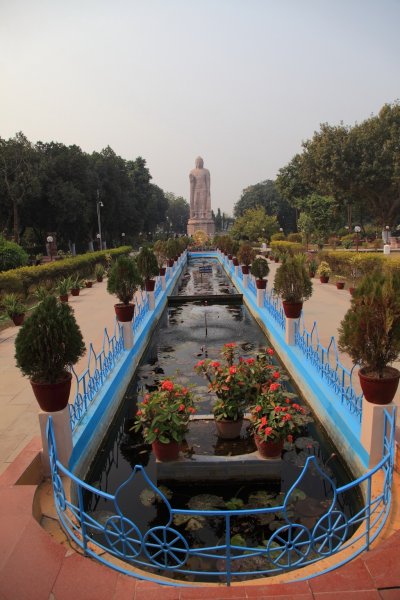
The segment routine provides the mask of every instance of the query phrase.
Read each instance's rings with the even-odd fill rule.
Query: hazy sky
[[[21,129],[31,141],[58,141],[68,145],[76,144],[89,153],[109,145],[126,160],[144,156],[156,185],[178,195],[189,196],[188,174],[199,154],[211,172],[212,206],[230,213],[243,188],[269,178],[274,179],[278,171],[300,150],[302,140],[310,138],[321,122],[354,124],[379,111],[381,106],[400,97],[400,0],[0,0],[0,137],[9,138]]]

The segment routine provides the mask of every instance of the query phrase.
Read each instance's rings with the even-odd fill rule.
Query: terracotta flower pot
[[[288,318],[292,318],[296,319],[300,317],[303,305],[303,302],[288,302],[283,300],[282,302],[285,315]]]
[[[349,287],[349,292],[351,295],[352,296],[353,296],[356,288],[354,287]]]
[[[22,314],[16,314],[12,316],[12,320],[14,324],[14,325],[18,326],[22,325],[25,315],[24,313]]]
[[[69,295],[67,294],[63,294],[59,296],[61,302],[68,302]]]
[[[320,276],[320,282],[325,284],[329,282],[329,276]]]
[[[228,254],[228,260],[232,260],[233,258],[234,257],[230,254]]]
[[[274,258],[274,262],[277,263],[279,263],[279,258]]]
[[[149,292],[153,292],[155,288],[155,280],[153,279],[146,279],[145,282],[145,290]]]
[[[101,282],[103,281],[103,277],[97,276],[96,278],[97,282]]]
[[[249,274],[250,268],[249,266],[243,265],[241,267],[243,275],[244,274]]]
[[[242,428],[243,418],[235,421],[231,420],[215,420],[216,428],[217,428],[218,436],[223,439],[234,439],[240,436],[241,428]]]
[[[360,369],[358,373],[359,375],[360,383],[365,399],[369,402],[374,404],[385,405],[390,403],[394,397],[398,387],[400,376],[400,372],[398,369],[391,367],[385,367],[384,372],[384,377],[378,378],[368,374],[365,368]]]
[[[174,259],[168,259],[168,265],[169,267],[173,267],[174,263]]]
[[[134,313],[135,308],[135,304],[128,304],[118,303],[114,305],[114,306],[115,311],[118,321],[123,322],[127,322],[132,321]]]
[[[173,461],[178,459],[179,457],[180,443],[173,441],[166,444],[160,442],[156,440],[152,444],[152,449],[155,456],[157,460],[164,462]]]
[[[283,448],[284,444],[284,440],[272,441],[267,442],[258,436],[254,434],[254,440],[258,451],[260,455],[264,458],[280,458]]]
[[[259,289],[264,290],[266,289],[267,281],[268,280],[260,279],[256,279],[256,288]]]
[[[233,260],[233,265],[235,266],[239,266],[239,262],[237,258],[234,257],[232,260]]]
[[[71,291],[71,295],[74,296],[79,296],[80,292],[80,288],[72,288]]]
[[[92,288],[93,282],[91,281],[87,281],[85,284],[86,288]]]
[[[63,410],[67,406],[71,387],[72,374],[68,372],[65,372],[65,377],[60,381],[52,384],[50,383],[35,382],[30,380],[31,385],[35,396],[41,409],[46,412],[55,412]]]
[[[166,272],[166,268],[162,267],[163,268],[159,268],[159,275],[161,276],[165,276]]]
[[[336,285],[337,289],[341,290],[344,289],[345,285],[345,282],[338,281],[337,283],[336,281]]]

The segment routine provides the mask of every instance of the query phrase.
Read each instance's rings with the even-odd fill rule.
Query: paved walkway
[[[307,600],[359,599],[368,600],[400,600],[400,531],[381,543],[373,550],[332,573],[295,584],[255,585],[235,586],[229,589],[224,587],[191,588],[187,589],[166,588],[128,578],[79,555],[54,541],[40,526],[32,509],[38,482],[33,472],[20,479],[27,467],[37,455],[40,447],[37,407],[28,380],[22,377],[14,362],[14,344],[17,328],[11,327],[0,332],[0,507],[0,600],[134,600],[158,598],[187,600],[201,598],[271,598]],[[106,291],[104,282],[82,291],[79,297],[70,299],[85,340],[93,342],[95,350],[101,349],[104,327],[114,330],[114,300]],[[348,291],[338,291],[334,286],[321,284],[315,278],[313,296],[304,306],[305,321],[309,328],[316,319],[321,342],[327,345],[332,334],[336,336],[336,330],[349,305],[350,299]],[[86,366],[85,356],[77,367],[78,373]],[[269,281],[272,282],[276,265],[272,263]],[[349,358],[344,356],[344,363],[352,366]],[[395,518],[398,507],[394,505]],[[400,487],[396,476],[396,488]]]

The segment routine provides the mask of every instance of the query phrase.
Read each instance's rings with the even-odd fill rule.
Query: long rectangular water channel
[[[299,475],[309,455],[315,456],[322,471],[339,487],[352,479],[345,464],[316,419],[293,444],[286,444],[280,461],[258,461],[265,465],[265,471],[256,468],[257,476],[251,478],[251,470],[243,461],[243,467],[230,474],[224,466],[225,476],[220,481],[203,470],[199,480],[181,481],[173,475],[174,469],[162,475],[148,445],[144,444],[141,435],[131,432],[138,401],[145,393],[154,389],[161,378],[172,378],[178,383],[189,385],[200,399],[197,405],[197,414],[204,415],[211,414],[213,399],[208,392],[208,381],[194,373],[194,365],[202,358],[220,359],[220,351],[224,343],[236,342],[241,356],[248,358],[273,345],[242,304],[210,304],[204,300],[185,302],[185,296],[222,294],[228,297],[236,293],[217,261],[206,261],[213,268],[211,273],[199,273],[199,266],[204,266],[204,259],[194,259],[188,265],[174,293],[182,296],[182,303],[170,306],[165,310],[136,374],[129,385],[119,411],[107,434],[86,479],[93,486],[113,494],[129,477],[136,464],[143,465],[149,477],[165,493],[172,507],[195,510],[244,509],[278,506]],[[182,453],[188,470],[202,457],[223,457],[255,453],[252,437],[243,425],[240,439],[225,442],[217,437],[214,421],[210,420],[192,421]],[[316,469],[310,469],[290,499],[287,516],[298,524],[311,530],[332,503],[334,493],[330,482]],[[118,507],[124,517],[135,523],[143,536],[149,528],[168,525],[169,510],[144,479],[140,478],[121,490],[118,496]],[[224,537],[224,519],[175,515],[172,525],[194,547],[211,547],[219,544]],[[282,515],[263,514],[258,517],[236,517],[231,520],[231,534],[238,543],[257,547],[264,544],[285,521]],[[99,522],[106,522],[115,512],[115,505],[88,494],[85,499],[86,507]],[[361,497],[354,491],[336,501],[336,506],[347,518],[359,511]],[[218,560],[195,558],[191,567],[196,572],[218,570]],[[198,575],[185,576],[178,569],[174,575],[180,580],[215,581],[215,577]],[[248,571],[257,568],[248,558],[241,570]],[[288,393],[299,393],[295,385],[287,381]],[[173,577],[175,572],[153,569],[157,573]],[[355,533],[350,527],[346,537]]]

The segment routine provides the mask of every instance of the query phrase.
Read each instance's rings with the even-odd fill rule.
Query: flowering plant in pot
[[[298,318],[301,313],[303,302],[310,298],[312,294],[312,285],[307,268],[304,256],[299,254],[293,255],[284,255],[282,263],[276,271],[274,282],[274,292],[282,297],[284,311],[286,316],[290,318]]]
[[[110,270],[107,283],[107,291],[111,294],[115,294],[121,302],[114,305],[117,317],[120,322],[127,322],[132,320],[135,306],[132,302],[135,293],[141,284],[142,280],[137,268],[135,261],[130,257],[122,255],[115,261]]]
[[[76,321],[72,310],[68,304],[58,302],[54,296],[49,295],[42,300],[22,326],[15,341],[15,356],[17,365],[25,376],[29,377],[35,395],[42,410],[49,412],[59,411],[67,406],[71,384],[71,373],[67,370],[85,353],[85,347],[80,329]]]
[[[180,446],[183,441],[188,427],[190,416],[196,412],[194,405],[194,397],[188,388],[177,384],[171,380],[166,379],[161,382],[156,390],[146,394],[138,405],[135,423],[132,429],[137,432],[141,430],[146,443],[151,444],[156,457],[160,460],[177,460]]]
[[[242,242],[237,253],[237,257],[242,266],[242,270],[243,274],[249,274],[249,268],[252,262],[256,258],[256,253],[251,244],[246,242]]]
[[[204,375],[209,381],[209,392],[214,393],[217,399],[213,407],[214,418],[219,436],[225,439],[232,439],[239,436],[243,421],[243,417],[248,405],[256,398],[263,384],[272,380],[273,376],[270,369],[273,350],[269,349],[265,352],[260,352],[256,358],[237,358],[237,345],[234,341],[223,346],[221,353],[224,358],[224,362],[209,359],[201,360],[193,367],[198,375]]]
[[[154,291],[155,283],[154,277],[159,274],[159,268],[156,255],[148,246],[143,246],[140,251],[136,258],[136,262],[138,270],[140,274],[143,278],[146,291]]]
[[[7,317],[13,321],[14,325],[18,326],[22,324],[24,320],[26,309],[25,305],[17,295],[13,293],[8,293],[10,294],[5,294],[1,301],[2,306]]]
[[[332,272],[330,267],[328,263],[325,261],[321,261],[317,269],[316,274],[320,279],[321,284],[322,283],[327,283],[329,282],[329,278]]]
[[[339,274],[335,274],[336,285],[337,289],[341,290],[344,289],[345,285],[345,278],[344,276]]]
[[[264,277],[268,276],[270,269],[266,259],[259,257],[255,258],[251,266],[251,273],[256,279],[256,285],[258,289],[266,289],[267,280],[264,279]]]
[[[400,372],[389,365],[400,357],[400,273],[396,271],[392,272],[382,272],[376,271],[365,276],[358,285],[351,300],[351,305],[340,325],[338,344],[340,350],[349,354],[354,363],[361,366],[359,371],[360,383],[366,400],[376,404],[389,404],[393,399],[399,383]]]
[[[310,410],[289,398],[287,393],[280,382],[277,380],[264,387],[251,409],[251,429],[253,432],[256,445],[261,455],[269,458],[280,456],[285,441],[292,443],[295,435],[300,433],[303,427],[313,420],[309,415]]]

